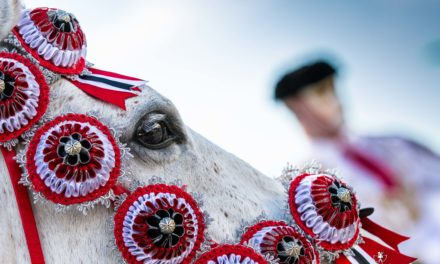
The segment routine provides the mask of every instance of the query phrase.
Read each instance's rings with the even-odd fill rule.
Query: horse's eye
[[[138,125],[136,129],[135,136],[136,140],[142,145],[150,149],[161,149],[166,147],[170,145],[175,141],[176,137],[175,133],[171,130],[166,120],[166,116],[164,114],[156,113],[151,113],[142,120]]]

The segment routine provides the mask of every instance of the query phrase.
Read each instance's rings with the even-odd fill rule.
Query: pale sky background
[[[291,114],[282,106],[273,101],[273,87],[279,76],[291,66],[296,66],[309,56],[324,52],[336,56],[342,69],[338,83],[346,108],[347,119],[353,131],[363,134],[399,134],[416,139],[440,152],[440,1],[395,0],[391,1],[334,1],[238,0],[160,1],[59,0],[27,1],[27,7],[47,6],[64,9],[75,14],[82,26],[88,40],[88,59],[99,68],[150,80],[151,86],[174,102],[186,123],[212,141],[245,160],[269,176],[277,176],[287,161],[298,163],[307,157],[309,146],[304,134]]]

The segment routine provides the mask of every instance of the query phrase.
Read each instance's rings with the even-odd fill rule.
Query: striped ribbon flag
[[[94,68],[87,68],[90,72],[90,74],[81,75],[75,80],[68,79],[70,82],[86,93],[98,99],[117,106],[125,110],[126,110],[125,100],[132,97],[138,96],[142,88],[147,82],[143,80],[115,73]]]

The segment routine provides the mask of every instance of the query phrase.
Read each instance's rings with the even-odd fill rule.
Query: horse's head
[[[85,94],[67,81],[61,80],[51,86],[51,93],[52,99],[48,112],[55,116],[67,111],[77,113],[92,113],[101,118],[103,122],[119,131],[121,141],[129,146],[134,157],[129,160],[128,169],[131,173],[130,177],[144,182],[155,175],[169,181],[179,179],[188,186],[189,190],[202,194],[204,198],[206,209],[215,220],[212,225],[213,233],[218,238],[230,237],[232,233],[242,219],[250,219],[264,212],[273,216],[279,213],[282,199],[282,187],[273,180],[263,175],[245,162],[215,145],[185,125],[173,103],[150,87],[144,88],[139,96],[127,100],[127,110],[123,110],[95,99]]]
[[[139,96],[133,97],[126,101],[127,110],[123,110],[89,96],[68,81],[62,78],[50,85],[50,101],[46,115],[56,116],[69,112],[91,114],[101,119],[105,124],[119,132],[120,141],[128,145],[134,157],[128,161],[126,165],[130,178],[144,183],[155,175],[167,181],[179,179],[188,186],[188,190],[203,195],[204,205],[202,209],[206,210],[214,220],[208,229],[214,240],[231,239],[243,220],[250,220],[263,213],[275,218],[281,217],[284,197],[282,185],[265,176],[240,159],[220,148],[186,126],[172,102],[149,87],[144,88]],[[115,256],[112,250],[107,249],[103,241],[110,241],[112,236],[105,227],[106,220],[111,217],[111,211],[104,208],[94,208],[86,218],[75,212],[68,212],[64,214],[55,214],[53,204],[36,204],[34,210],[44,250],[48,262],[63,259],[76,259],[88,262],[102,262]],[[0,211],[8,212],[6,217],[1,217],[0,226],[11,231],[0,236],[0,241],[14,240],[7,245],[0,245],[0,253],[13,263],[27,258],[25,253],[22,257],[19,252],[24,251],[19,246],[23,241],[20,223],[13,220],[19,218],[5,164],[1,161],[0,166],[1,174]],[[5,19],[5,24],[2,20],[1,36],[8,32],[16,21],[20,5],[18,1],[0,0],[0,20]],[[5,211],[2,206],[9,208]]]

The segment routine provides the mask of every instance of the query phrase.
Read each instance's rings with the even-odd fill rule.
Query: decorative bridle
[[[23,11],[20,22],[2,42],[5,47],[0,54],[0,139],[1,149],[8,168],[18,205],[32,263],[45,263],[36,225],[28,195],[28,188],[38,199],[53,202],[55,208],[63,210],[73,207],[85,213],[96,205],[113,206],[115,210],[113,218],[114,241],[124,261],[131,263],[283,263],[287,264],[312,263],[318,264],[323,259],[343,263],[373,263],[380,259],[381,263],[409,263],[415,260],[400,253],[397,247],[399,243],[407,239],[372,222],[362,210],[352,188],[338,178],[334,173],[312,166],[302,170],[287,168],[281,179],[287,186],[289,215],[283,220],[258,219],[242,228],[239,243],[220,244],[210,239],[206,231],[208,219],[197,196],[189,193],[180,183],[167,183],[155,178],[146,183],[127,188],[121,181],[130,150],[118,140],[118,134],[96,116],[71,113],[67,113],[51,118],[46,113],[49,102],[49,85],[62,78],[69,81],[84,92],[98,99],[124,109],[126,99],[137,96],[146,82],[139,79],[94,68],[86,60],[86,39],[77,20],[72,14],[54,8],[38,8]],[[362,236],[360,232],[361,228],[382,240],[383,244]],[[14,148],[20,141],[24,147],[17,155]]]

